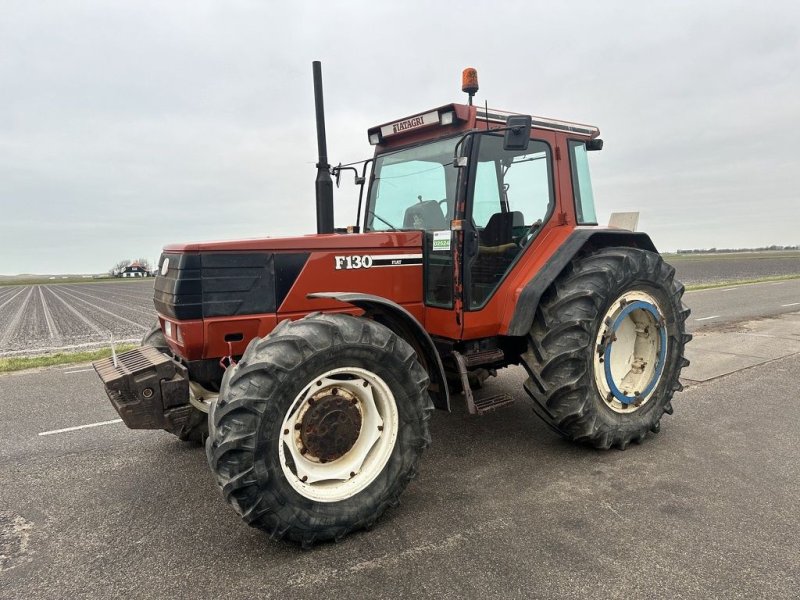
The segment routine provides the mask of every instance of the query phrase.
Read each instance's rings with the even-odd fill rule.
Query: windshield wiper
[[[372,215],[373,218],[376,218],[382,222],[390,227],[392,231],[399,231],[399,228],[395,227],[395,226],[372,211],[369,211],[368,214]]]

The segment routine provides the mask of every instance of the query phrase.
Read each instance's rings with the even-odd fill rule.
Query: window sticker
[[[451,247],[451,230],[446,230],[444,231],[434,231],[433,236],[432,251],[450,251]]]

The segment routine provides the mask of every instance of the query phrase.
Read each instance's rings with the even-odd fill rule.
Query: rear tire
[[[529,375],[524,387],[534,401],[537,414],[553,429],[567,439],[605,449],[613,446],[624,450],[631,441],[641,442],[649,431],[658,432],[662,415],[672,413],[671,400],[675,391],[683,389],[679,379],[681,368],[689,364],[684,357],[684,346],[692,337],[685,333],[685,322],[690,312],[681,302],[684,286],[674,279],[674,270],[657,253],[631,248],[607,248],[574,261],[544,294],[537,309],[522,362]]]
[[[178,430],[165,430],[177,436],[182,441],[198,444],[202,444],[208,435],[208,415],[204,412],[192,406],[192,410],[188,419]],[[142,339],[141,346],[148,345],[153,346],[163,353],[171,357],[173,354],[169,347],[159,324],[156,324]]]
[[[206,444],[207,459],[224,497],[248,524],[268,532],[274,540],[286,537],[307,547],[318,541],[338,539],[357,529],[369,528],[389,506],[395,506],[409,481],[415,477],[421,453],[429,444],[428,421],[432,405],[427,390],[429,380],[410,345],[387,328],[371,320],[340,314],[313,314],[295,322],[284,321],[268,337],[252,340],[239,363],[225,372],[218,401],[210,409],[210,434]]]

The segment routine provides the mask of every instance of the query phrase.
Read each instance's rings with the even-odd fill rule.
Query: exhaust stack
[[[320,61],[312,61],[315,102],[317,138],[319,158],[317,164],[317,175],[315,184],[316,192],[317,234],[326,234],[334,232],[333,190],[333,185],[330,173],[330,167],[328,163],[324,111],[321,65]]]

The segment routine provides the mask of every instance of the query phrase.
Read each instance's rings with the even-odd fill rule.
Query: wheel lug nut
[[[284,435],[288,435],[289,433],[289,429],[285,429],[284,431]]]
[[[335,396],[338,395],[339,390],[336,388],[332,388],[331,390],[331,394]]]
[[[302,482],[306,482],[308,478],[309,477],[304,475],[301,479]]]
[[[383,425],[379,425],[378,428],[379,431],[383,431]]]
[[[300,423],[296,423],[294,427],[295,430],[299,430],[301,429],[301,425]]]
[[[351,472],[350,475],[351,478],[355,476],[356,474],[355,472]]]
[[[300,451],[301,455],[305,455],[308,451],[307,448],[304,447],[303,449],[302,447]]]

